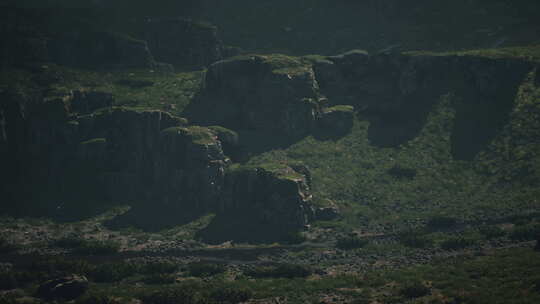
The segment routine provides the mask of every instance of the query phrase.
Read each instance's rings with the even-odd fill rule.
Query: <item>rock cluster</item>
[[[318,127],[333,128],[333,123],[344,118],[343,125],[337,127],[344,129],[352,123],[352,108],[330,109],[324,110],[326,99],[319,92],[319,86],[312,68],[310,64],[299,59],[277,54],[270,55],[248,55],[235,57],[217,62],[209,66],[205,79],[204,90],[196,101],[192,103],[185,113],[191,120],[204,124],[218,124],[236,130],[253,130],[275,133],[293,138],[304,136],[313,131]],[[320,125],[319,120],[325,116]]]
[[[222,143],[234,148],[238,141],[237,133],[218,126],[206,127],[188,125],[186,120],[161,111],[138,111],[115,107],[106,107],[87,114],[70,113],[70,102],[81,100],[84,96],[51,99],[27,100],[20,94],[6,93],[7,102],[1,105],[2,135],[0,144],[3,165],[13,163],[12,170],[3,171],[2,180],[10,180],[10,203],[3,208],[26,208],[20,202],[29,202],[32,210],[38,214],[68,217],[82,205],[97,202],[132,202],[136,205],[125,218],[128,223],[150,229],[158,229],[183,222],[207,212],[228,215],[248,214],[257,224],[264,223],[277,235],[302,227],[311,217],[309,186],[309,171],[302,167],[275,169],[228,170],[231,160],[223,153]],[[103,98],[95,104],[103,104],[111,96],[95,93],[84,94]]]

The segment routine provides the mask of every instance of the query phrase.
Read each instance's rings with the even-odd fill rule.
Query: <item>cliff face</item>
[[[253,129],[261,131],[270,131],[293,136],[299,136],[307,134],[320,113],[320,97],[313,71],[310,66],[301,62],[297,59],[281,55],[254,55],[231,58],[227,60],[217,62],[209,66],[205,80],[205,88],[200,97],[186,111],[186,115],[197,122],[204,123],[219,124],[229,128],[238,129]]]
[[[343,103],[352,105],[370,121],[370,140],[373,144],[381,146],[397,146],[415,137],[425,123],[426,117],[441,95],[452,94],[456,111],[456,120],[452,136],[453,156],[458,159],[471,159],[490,142],[508,121],[519,86],[534,66],[531,62],[512,59],[495,59],[470,56],[454,56],[382,54],[372,55],[359,51],[353,51],[337,56],[330,56],[316,62],[314,68],[322,93],[327,96],[331,104]]]
[[[217,213],[220,218],[244,213],[251,219],[240,228],[247,231],[253,225],[264,227],[269,241],[303,227],[311,217],[309,188],[306,183],[309,172],[306,168],[295,170],[291,168],[272,169],[227,170],[231,162],[223,152],[220,137],[233,132],[218,127],[210,128],[188,125],[186,120],[160,111],[136,111],[123,108],[107,107],[89,114],[80,115],[69,110],[73,96],[48,100],[38,96],[26,97],[14,91],[5,91],[2,96],[0,121],[2,121],[0,148],[2,155],[2,184],[3,210],[18,214],[47,215],[65,219],[76,218],[80,213],[92,208],[87,205],[127,203],[135,207],[115,222],[120,225],[128,224],[147,229],[160,229],[187,221],[208,212]],[[229,234],[227,239],[235,238],[235,234]]]

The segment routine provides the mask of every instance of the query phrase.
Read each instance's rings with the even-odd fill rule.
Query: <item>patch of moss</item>
[[[188,137],[192,140],[193,143],[203,145],[207,145],[215,143],[215,136],[213,132],[209,129],[205,127],[197,126],[191,126],[187,127],[172,127],[162,130],[162,134],[177,134]]]
[[[483,57],[497,59],[512,58],[517,59],[521,59],[534,62],[540,62],[540,45],[533,45],[531,46],[507,47],[503,48],[489,49],[484,49],[460,51],[442,52],[420,51],[416,51],[406,52],[407,55],[420,56],[426,55],[431,56],[462,56]]]
[[[254,171],[261,170],[270,174],[277,178],[291,180],[296,181],[304,179],[303,175],[297,172],[287,165],[288,164],[277,162],[269,162],[267,163],[263,163],[249,164],[243,165],[235,164],[231,165],[228,169],[231,173],[239,172]]]
[[[327,113],[332,112],[347,112],[349,113],[354,112],[354,107],[349,105],[338,105],[323,109],[323,112]]]
[[[83,145],[99,145],[106,144],[107,141],[106,138],[96,138],[92,139],[89,140],[85,141],[84,141],[79,144]]]

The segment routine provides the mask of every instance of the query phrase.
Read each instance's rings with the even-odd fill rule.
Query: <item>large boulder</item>
[[[203,67],[221,59],[223,46],[217,35],[217,28],[209,24],[193,21],[189,19],[175,18],[147,18],[145,26],[145,38],[153,54],[158,61],[170,63],[177,66]]]
[[[186,111],[186,115],[195,121],[207,124],[217,124],[234,129],[248,129],[273,132],[293,137],[305,135],[310,131],[319,115],[321,106],[317,83],[311,66],[296,58],[274,54],[272,55],[251,55],[235,57],[212,64],[206,73],[204,91],[198,100],[193,103]]]
[[[271,242],[285,239],[292,232],[300,230],[313,219],[312,197],[310,189],[310,174],[306,167],[300,165],[290,166],[279,163],[271,163],[267,164],[239,166],[235,165],[227,170],[216,217],[209,227],[201,232],[201,237],[208,242],[217,243],[229,240],[242,241]]]
[[[86,277],[73,274],[68,276],[63,277],[47,281],[40,285],[37,291],[37,296],[44,299],[48,301],[59,300],[73,300],[81,296],[87,291],[89,283]]]

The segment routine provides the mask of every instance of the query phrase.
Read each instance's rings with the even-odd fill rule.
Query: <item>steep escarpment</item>
[[[195,122],[203,124],[219,124],[235,130],[251,130],[257,133],[276,134],[283,138],[294,140],[323,129],[330,132],[334,129],[338,135],[349,131],[352,120],[352,107],[327,109],[327,99],[319,92],[319,85],[311,65],[308,61],[298,58],[277,54],[270,55],[246,55],[223,60],[210,65],[205,75],[204,87],[200,94],[183,113]],[[333,117],[338,117],[344,120],[339,122]]]
[[[161,111],[137,111],[119,107],[106,107],[87,114],[72,111],[72,102],[81,96],[69,95],[59,98],[45,98],[37,94],[29,97],[10,89],[3,92],[1,108],[2,129],[1,146],[3,173],[2,178],[3,211],[23,215],[47,215],[66,220],[77,218],[104,207],[120,203],[132,205],[132,209],[109,224],[113,226],[134,226],[151,230],[157,230],[187,222],[209,212],[216,213],[219,219],[233,215],[245,214],[251,220],[236,227],[248,232],[255,225],[268,232],[264,240],[273,240],[302,227],[311,219],[310,190],[306,181],[309,171],[302,167],[246,171],[228,170],[231,162],[223,152],[221,141],[234,144],[233,132],[221,127],[208,128],[187,124],[186,120]],[[233,240],[237,236],[230,231],[224,238]]]
[[[519,86],[524,81],[526,74],[532,70],[535,64],[517,59],[495,59],[477,56],[463,56],[449,55],[445,56],[414,54],[407,55],[395,54],[381,54],[371,55],[362,51],[352,51],[336,56],[329,56],[315,61],[314,68],[322,93],[327,96],[331,104],[353,104],[357,110],[370,121],[370,139],[373,144],[385,147],[396,147],[417,136],[434,104],[445,94],[452,94],[456,111],[456,119],[452,137],[452,151],[455,158],[469,160],[485,148],[508,121]]]
[[[312,205],[311,184],[311,179],[309,171],[305,166],[292,164],[269,163],[255,166],[245,166],[233,165],[227,172],[217,214],[212,223],[198,234],[205,240],[212,243],[220,243],[229,240],[259,242],[257,241],[287,240],[291,233],[302,229],[314,219],[314,210]]]

